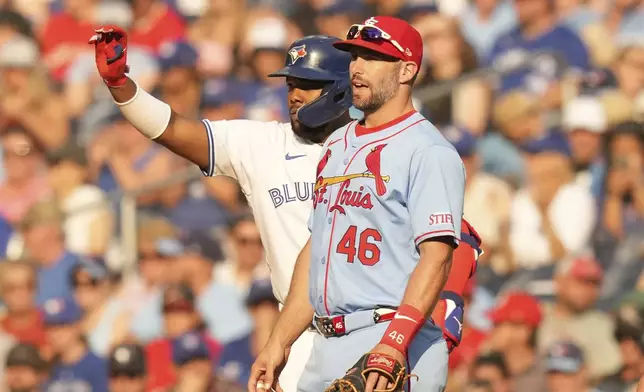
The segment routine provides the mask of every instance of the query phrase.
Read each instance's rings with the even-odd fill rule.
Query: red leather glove
[[[126,73],[130,71],[127,62],[127,35],[124,30],[116,26],[108,25],[95,30],[95,35],[90,38],[89,43],[95,45],[95,58],[98,71],[107,86],[112,87],[119,87],[124,85],[127,80]]]

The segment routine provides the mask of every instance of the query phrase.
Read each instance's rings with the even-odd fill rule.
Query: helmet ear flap
[[[341,116],[350,108],[352,101],[352,93],[349,81],[342,79],[334,82],[326,86],[319,97],[300,108],[297,113],[298,120],[304,125],[310,128],[318,128],[325,125]]]

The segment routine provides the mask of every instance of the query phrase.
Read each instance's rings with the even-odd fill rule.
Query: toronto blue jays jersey
[[[360,125],[354,122],[335,131],[325,142],[316,171],[316,181],[314,189],[314,207],[309,220],[311,236],[310,299],[318,315],[338,315],[381,306],[399,306],[409,279],[419,259],[418,244],[433,237],[452,237],[456,245],[460,238],[464,191],[465,173],[462,161],[454,148],[429,121],[417,112],[411,112],[388,124],[383,128],[363,134]]]

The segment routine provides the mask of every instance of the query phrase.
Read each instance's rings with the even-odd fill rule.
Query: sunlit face
[[[231,233],[231,238],[234,243],[235,253],[239,264],[249,268],[253,268],[259,264],[264,258],[264,251],[259,232],[255,223],[251,221],[242,221],[235,226]]]
[[[601,282],[589,279],[583,279],[571,276],[560,276],[557,281],[557,293],[558,299],[566,304],[570,308],[576,312],[582,312],[591,308],[596,302],[600,292]]]
[[[577,130],[573,130],[568,133],[568,140],[571,147],[573,162],[578,165],[587,165],[593,162],[601,152],[601,135],[594,132],[581,129]]]
[[[10,312],[24,312],[34,308],[35,290],[34,272],[29,267],[21,268],[17,267],[6,270],[2,277],[0,285],[1,298]]]
[[[4,136],[2,140],[3,156],[3,162],[7,179],[12,180],[18,180],[33,177],[36,173],[41,162],[41,157],[35,148],[29,137],[25,134],[18,132],[11,132]]]
[[[17,68],[9,67],[1,69],[2,82],[6,89],[13,92],[18,92],[24,89],[29,83],[30,77],[33,69],[27,68]]]
[[[301,135],[306,132],[306,127],[302,126],[297,117],[297,111],[303,106],[311,102],[320,97],[326,82],[306,80],[292,77],[287,77],[286,82],[288,90],[287,98],[288,104],[290,121],[292,128],[296,134]]]
[[[41,377],[35,369],[25,366],[13,366],[5,369],[4,379],[7,386],[11,391],[20,391],[37,390],[41,380]]]
[[[80,338],[80,327],[75,324],[71,324],[65,325],[48,326],[46,329],[47,340],[51,345],[55,353],[58,354],[65,352],[70,347],[74,345]]]
[[[377,110],[381,107],[388,101],[395,97],[400,87],[400,75],[402,66],[400,60],[393,60],[384,56],[369,50],[361,48],[355,48],[351,50],[352,59],[350,66],[350,74],[352,83],[353,101],[353,105],[358,109],[364,112],[373,112]]]
[[[86,271],[80,270],[75,273],[73,278],[72,285],[74,289],[74,297],[78,304],[85,312],[93,309],[105,298],[109,291],[109,283],[107,279],[98,280],[92,277]]]
[[[547,374],[547,380],[550,392],[561,392],[582,391],[586,390],[587,386],[584,380],[582,372],[572,373],[568,373],[552,372]]]

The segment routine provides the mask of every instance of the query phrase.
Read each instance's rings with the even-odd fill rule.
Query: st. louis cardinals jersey
[[[465,176],[463,164],[454,147],[420,113],[412,112],[378,129],[366,130],[355,122],[337,130],[326,140],[316,171],[313,208],[309,222],[311,238],[310,299],[318,315],[337,315],[380,306],[397,306],[401,303],[409,278],[419,259],[418,245],[426,239],[439,236],[451,236],[457,244],[460,238]]]
[[[294,134],[289,123],[248,121],[250,120],[212,121],[203,120],[208,134],[210,161],[209,167],[203,170],[205,175],[226,175],[237,180],[253,211],[266,252],[266,258],[271,271],[271,278],[274,292],[278,300],[283,303],[287,295],[296,259],[309,237],[306,226],[311,210],[315,171],[315,167],[320,156],[321,146],[307,142]]]

